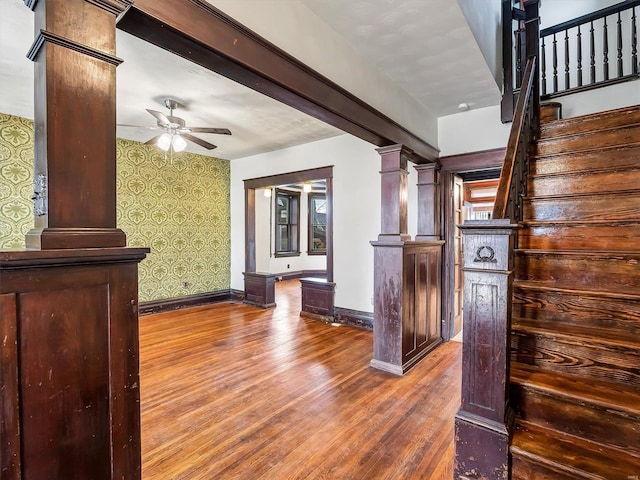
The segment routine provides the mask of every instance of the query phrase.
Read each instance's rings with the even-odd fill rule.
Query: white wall
[[[619,108],[640,104],[640,80],[633,80],[625,83],[603,87],[597,89],[579,93],[555,98],[552,100],[562,103],[562,114],[563,118],[567,118]]]
[[[463,13],[486,62],[494,77],[499,88],[502,89],[503,82],[502,63],[502,8],[500,0],[458,0],[458,3]]]
[[[235,289],[243,289],[244,252],[244,179],[333,165],[334,239],[334,278],[337,284],[335,301],[336,306],[363,311],[372,312],[371,298],[373,294],[373,248],[369,242],[376,239],[380,231],[380,158],[374,146],[349,135],[342,136],[254,156],[231,161],[231,237],[232,247],[231,270],[231,286]],[[415,207],[410,210],[415,213]]]
[[[540,13],[541,23],[540,28],[543,29],[551,27],[561,23],[621,2],[623,0],[582,0],[578,1],[574,0],[545,0],[540,3]]]
[[[438,123],[440,155],[444,156],[506,147],[512,123],[502,124],[500,118],[500,106],[494,106],[475,110],[471,110],[439,118]]]
[[[403,90],[381,73],[355,51],[347,41],[298,0],[207,0],[214,6],[312,68],[379,110],[424,140],[435,146],[437,142],[437,119],[427,108],[421,105]]]

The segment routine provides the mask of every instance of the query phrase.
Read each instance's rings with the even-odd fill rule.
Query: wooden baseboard
[[[338,307],[334,307],[334,322],[343,324],[371,331],[373,330],[373,313],[349,309]]]
[[[235,289],[231,289],[230,291],[231,295],[231,300],[240,302],[244,301],[245,297],[245,292],[242,290]]]
[[[147,315],[184,308],[189,307],[202,305],[222,302],[232,300],[237,300],[234,297],[234,291],[230,289],[215,291],[172,298],[143,302],[139,303],[139,315]]]
[[[296,279],[308,277],[317,278],[326,278],[326,270],[302,270],[298,271],[290,271],[272,274],[280,281]]]

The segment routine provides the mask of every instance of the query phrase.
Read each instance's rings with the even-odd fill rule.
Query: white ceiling
[[[495,105],[500,101],[498,88],[456,0],[300,0],[349,42],[367,60],[438,117],[458,113],[457,106],[461,103],[467,103],[477,108]]]
[[[477,108],[497,104],[499,99],[496,85],[467,25],[461,22],[462,14],[455,0],[300,0],[352,45],[356,51],[437,116],[455,113],[458,103],[465,102]],[[187,107],[173,113],[186,119],[187,126],[208,126],[230,128],[232,137],[207,134],[198,134],[204,139],[219,146],[212,151],[190,144],[189,150],[222,158],[233,159],[335,136],[342,132],[315,119],[118,30],[117,37],[117,55],[126,61],[118,67],[117,102],[117,123],[155,126],[155,120],[144,109],[166,111],[162,101],[170,96]],[[33,118],[33,64],[24,57],[33,40],[33,13],[19,0],[0,0],[0,112]],[[118,127],[118,136],[144,142],[154,135],[149,130]],[[469,55],[470,50],[478,53]]]

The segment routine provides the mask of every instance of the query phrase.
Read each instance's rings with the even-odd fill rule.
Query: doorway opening
[[[459,226],[467,220],[486,220],[491,218],[504,155],[504,149],[491,150],[464,154],[442,158],[441,186],[443,207],[442,220],[445,241],[445,266],[443,272],[443,339],[462,341],[464,293],[463,260],[464,244]]]

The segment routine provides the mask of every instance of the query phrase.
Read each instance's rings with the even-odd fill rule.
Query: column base
[[[34,228],[27,233],[25,239],[27,249],[34,250],[71,249],[94,248],[126,247],[126,235],[121,229],[115,228],[46,228]]]
[[[455,425],[456,450],[455,454],[454,480],[501,480],[509,478],[510,466],[510,457],[509,450],[510,440],[514,418],[510,409],[506,423],[498,423],[461,410],[456,414]]]
[[[275,282],[276,276],[275,274],[255,272],[244,272],[245,292],[245,298],[244,303],[262,308],[271,308],[276,306],[275,299]]]

